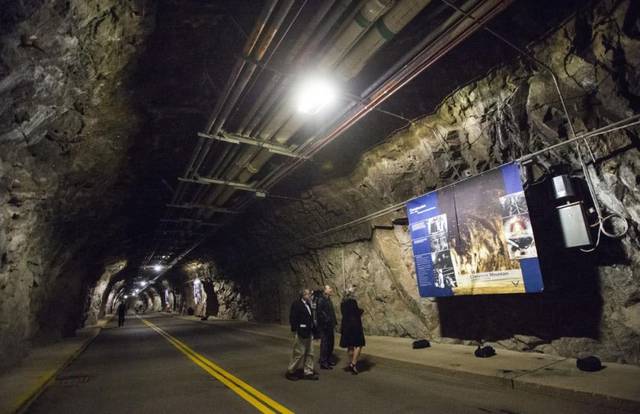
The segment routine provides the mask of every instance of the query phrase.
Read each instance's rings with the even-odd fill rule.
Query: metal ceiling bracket
[[[208,139],[221,141],[236,144],[245,144],[260,147],[265,149],[272,153],[298,159],[308,159],[308,157],[303,155],[297,154],[293,152],[285,146],[270,143],[250,137],[221,131],[218,135],[213,135],[202,133],[203,132],[197,133],[199,137]]]
[[[204,222],[200,220],[184,218],[180,218],[178,219],[163,219],[159,220],[162,222],[177,223],[192,223],[199,226],[203,226],[216,227],[221,225],[220,223],[206,222]]]
[[[254,188],[253,186],[243,183],[236,182],[217,179],[205,177],[197,176],[194,179],[179,177],[178,180],[184,182],[188,182],[205,185],[213,184],[216,185],[223,185],[231,187],[240,190],[252,192],[256,193],[257,192],[267,193],[266,190]]]
[[[229,214],[239,214],[239,212],[237,211],[226,208],[208,205],[202,204],[168,204],[165,206],[169,208],[188,209],[204,209],[209,210],[215,212]]]

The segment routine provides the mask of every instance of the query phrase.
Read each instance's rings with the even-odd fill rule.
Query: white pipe
[[[328,69],[338,63],[343,56],[348,53],[361,37],[371,26],[380,17],[393,5],[394,0],[370,0],[362,7],[355,17],[342,32],[338,37],[333,45],[323,58],[319,66],[324,69]]]
[[[348,54],[338,67],[337,70],[345,79],[350,79],[360,72],[367,62],[386,42],[392,38],[403,28],[423,9],[432,1],[430,0],[400,0],[396,6],[377,22]]]
[[[393,4],[395,0],[368,0],[362,7],[354,18],[340,34],[333,45],[327,52],[318,66],[320,72],[330,70],[357,42],[369,29]],[[270,140],[292,115],[291,107],[286,104],[280,106],[271,119],[260,132],[259,137],[264,140]]]

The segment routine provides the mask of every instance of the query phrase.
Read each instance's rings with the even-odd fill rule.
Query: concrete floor
[[[288,381],[283,376],[291,348],[283,341],[214,325],[207,325],[161,315],[145,315],[145,318],[207,358],[293,412],[306,413],[553,413],[603,413],[603,408],[555,397],[512,390],[428,372],[424,367],[386,359],[369,357],[363,361],[360,375],[354,376],[340,369],[345,365],[344,351],[337,349],[336,354],[343,359],[333,371],[320,370],[320,381]],[[31,413],[155,413],[197,412],[242,413],[258,410],[189,359],[162,336],[134,317],[129,317],[124,327],[119,328],[112,322],[77,359],[58,375],[57,379],[27,410]]]

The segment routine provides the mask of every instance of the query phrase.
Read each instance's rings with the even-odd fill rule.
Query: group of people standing
[[[299,298],[294,301],[290,310],[290,320],[291,330],[294,334],[293,352],[285,377],[291,380],[305,379],[312,380],[319,380],[318,375],[314,369],[313,339],[320,339],[320,351],[319,364],[321,369],[331,369],[337,364],[333,354],[337,319],[331,298],[334,290],[327,284],[320,293],[313,298],[311,289],[303,289],[300,293]],[[348,288],[341,303],[342,320],[339,332],[341,333],[340,346],[348,350],[349,358],[349,365],[345,368],[355,376],[359,373],[357,366],[358,359],[365,341],[361,318],[363,310],[359,308],[354,296],[355,286]],[[297,374],[302,366],[302,375]]]

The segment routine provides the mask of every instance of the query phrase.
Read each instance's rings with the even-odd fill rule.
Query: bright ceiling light
[[[144,280],[142,281],[139,282],[139,283],[142,287],[146,286],[148,282]]]
[[[159,271],[163,270],[163,266],[159,264],[157,264],[153,266],[153,270],[157,272],[161,272]]]
[[[124,297],[124,299],[127,299],[129,296],[125,294]]]
[[[296,90],[295,99],[296,109],[302,113],[312,115],[317,113],[323,109],[332,105],[337,100],[338,94],[336,86],[326,78],[318,77],[313,77],[302,80],[298,85]]]

